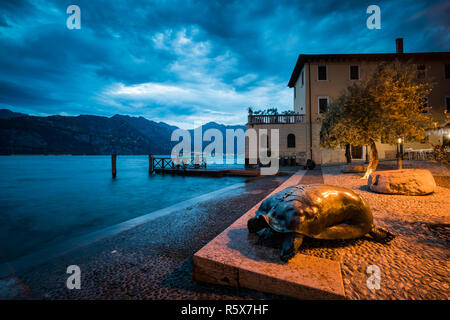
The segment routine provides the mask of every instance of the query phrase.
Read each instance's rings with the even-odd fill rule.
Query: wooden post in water
[[[111,156],[112,170],[112,178],[115,179],[116,177],[117,170],[116,167],[116,159],[117,155],[116,154],[112,154]]]
[[[149,155],[149,174],[150,176],[153,172],[154,168],[154,157],[153,155]]]

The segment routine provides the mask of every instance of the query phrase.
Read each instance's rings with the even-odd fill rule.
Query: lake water
[[[0,263],[6,262],[50,245],[131,219],[191,198],[241,182],[245,178],[233,177],[214,178],[204,177],[187,177],[156,174],[148,176],[148,156],[117,156],[117,177],[114,181],[111,177],[111,156],[0,156]],[[222,168],[243,168],[243,165],[215,165]]]

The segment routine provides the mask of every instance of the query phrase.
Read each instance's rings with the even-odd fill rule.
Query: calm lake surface
[[[156,174],[148,176],[148,156],[117,156],[117,177],[114,181],[111,177],[111,156],[0,156],[0,263],[6,262],[58,242],[91,232],[167,207],[176,203],[244,181],[244,178],[234,177],[215,178],[201,177],[186,177]],[[215,167],[243,168],[243,165],[210,165]]]

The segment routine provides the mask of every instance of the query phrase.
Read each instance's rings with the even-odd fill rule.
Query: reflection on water
[[[218,178],[173,176],[156,174],[148,176],[148,156],[117,156],[117,177],[114,181],[111,177],[111,156],[7,156],[0,159],[0,264],[51,244],[122,222],[127,220],[218,189],[243,181],[243,178],[233,177]],[[242,168],[242,165],[221,165],[220,167]]]

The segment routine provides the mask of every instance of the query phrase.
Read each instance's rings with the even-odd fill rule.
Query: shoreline
[[[186,178],[167,175],[149,174],[147,157],[137,156],[124,156],[117,163],[117,179],[111,177],[111,162],[109,156],[14,156],[0,158],[0,186],[3,191],[0,203],[0,208],[2,212],[0,265],[14,260],[57,243],[87,234],[169,206],[188,199],[244,181],[246,177],[226,177],[218,180],[205,177],[193,177]]]
[[[196,288],[182,293],[171,285],[169,289],[162,283],[173,273],[181,272],[180,268],[191,273],[192,255],[232,223],[242,214],[291,176],[283,176],[253,178],[239,186],[221,194],[222,189],[214,192],[220,197],[207,198],[178,210],[171,211],[171,214],[157,217],[114,235],[100,239],[86,246],[72,248],[69,252],[53,257],[49,260],[26,271],[15,272],[12,276],[0,280],[16,293],[11,299],[134,299],[140,297],[144,299],[200,299],[206,285],[194,283],[190,276],[185,275],[172,284],[179,286],[192,286]],[[210,287],[207,299],[244,298],[270,298],[274,296],[254,292],[240,292],[233,289]],[[68,290],[65,286],[67,265],[79,265],[82,273],[82,290]],[[139,291],[129,287],[143,286]],[[153,279],[159,275],[164,279]],[[150,290],[151,286],[159,289]]]
[[[215,197],[220,197],[222,193],[227,192],[231,194],[238,192],[239,189],[245,186],[245,183],[236,183],[236,184],[186,200],[175,204],[134,218],[91,232],[87,234],[68,239],[58,244],[53,244],[42,249],[25,255],[13,260],[5,262],[0,264],[0,279],[10,276],[17,272],[23,272],[37,265],[39,265],[49,260],[70,252],[80,247],[89,245],[104,238],[111,237],[145,223],[172,213],[176,210],[184,210],[188,207],[194,205],[199,202],[206,201]]]

